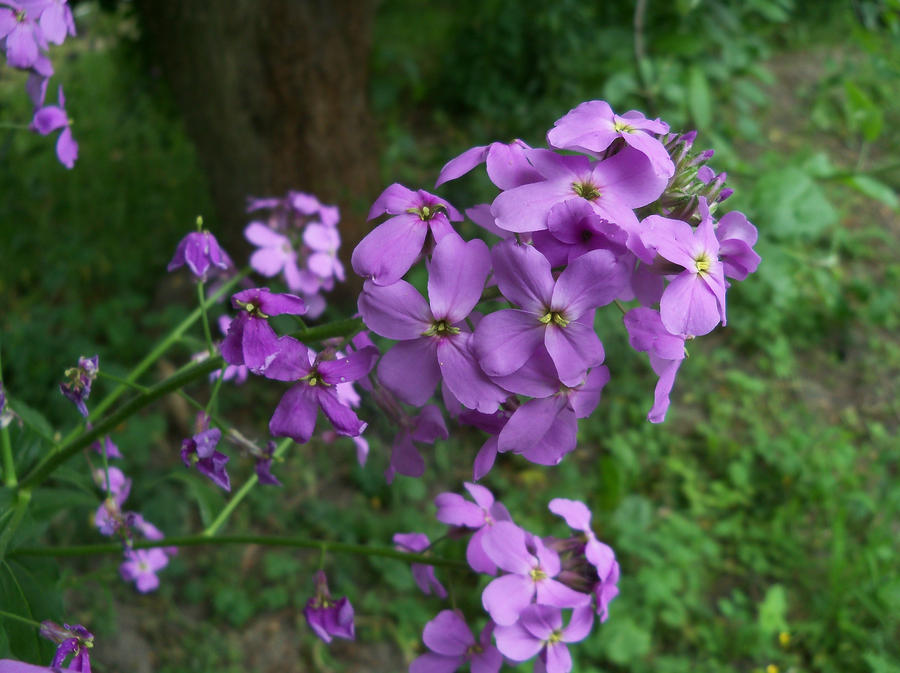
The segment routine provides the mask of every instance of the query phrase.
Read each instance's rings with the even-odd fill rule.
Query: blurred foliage
[[[721,0],[646,3],[636,49],[635,3],[384,0],[377,15],[371,97],[381,129],[384,180],[429,188],[443,163],[469,146],[518,136],[537,145],[554,120],[582,100],[604,97],[619,111],[636,106],[677,129],[700,128],[699,145],[715,147],[714,168],[727,170],[736,193],[722,208],[741,208],[759,228],[760,271],[729,293],[729,327],[690,346],[665,425],[645,422],[655,380],[644,357],[629,350],[617,312],[597,316],[613,377],[597,413],[580,427],[579,449],[553,470],[504,459],[485,482],[526,527],[561,535],[566,528],[545,510],[552,496],[584,498],[593,509],[595,530],[616,549],[622,565],[621,592],[599,634],[574,649],[576,671],[777,671],[897,673],[900,668],[900,570],[896,541],[900,498],[897,434],[900,406],[898,163],[900,152],[900,6],[897,1]],[[78,40],[59,67],[83,156],[71,174],[56,164],[50,140],[11,132],[4,136],[0,186],[8,196],[1,204],[4,373],[18,409],[33,428],[13,430],[23,464],[36,459],[50,427],[32,407],[71,421],[73,412],[54,390],[61,371],[81,353],[115,354],[123,368],[181,311],[159,279],[180,231],[209,205],[198,165],[160,81],[142,70],[127,6],[103,15],[81,2]],[[83,561],[0,568],[0,593],[35,602],[28,581],[68,591],[67,620],[88,623],[97,634],[96,670],[125,668],[136,652],[149,652],[150,670],[284,670],[302,661],[315,670],[399,670],[420,651],[421,626],[445,604],[419,596],[407,568],[394,561],[325,558],[334,594],[350,594],[358,614],[358,643],[324,647],[304,628],[301,614],[319,560],[315,554],[249,549],[184,550],[163,574],[159,593],[141,598],[117,579],[117,561]],[[228,528],[388,543],[394,532],[443,533],[427,503],[441,490],[457,490],[480,443],[477,433],[455,433],[428,455],[428,478],[383,483],[391,430],[373,407],[363,407],[373,451],[369,466],[357,468],[349,441],[296,447],[276,469],[285,489],[256,489]],[[122,469],[138,476],[129,504],[170,534],[199,528],[223,497],[195,474],[175,472],[180,416],[169,407],[132,420],[114,436],[126,456]],[[96,494],[80,468],[60,472],[58,489],[37,494],[29,531],[59,545],[97,539],[89,523]],[[240,391],[223,390],[223,415],[238,418],[248,436],[264,437],[266,416],[280,391],[251,382]],[[0,113],[4,120],[28,117],[20,77],[0,72]],[[472,177],[442,190],[458,206],[490,198],[486,181]],[[468,615],[480,614],[479,596],[465,579],[437,571]],[[11,632],[16,656],[32,656],[37,644]],[[114,644],[125,632],[135,646],[111,664]],[[60,605],[16,606],[62,620]],[[465,541],[444,539],[437,552],[462,555]],[[251,470],[233,451],[236,484]],[[10,651],[0,629],[0,657]]]

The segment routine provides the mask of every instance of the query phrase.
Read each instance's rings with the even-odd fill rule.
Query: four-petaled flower
[[[308,624],[315,634],[325,642],[330,643],[333,637],[355,640],[354,611],[348,598],[344,597],[336,600],[332,598],[327,585],[327,579],[324,571],[318,570],[314,579],[316,587],[315,595],[309,599],[304,609],[304,615]]]

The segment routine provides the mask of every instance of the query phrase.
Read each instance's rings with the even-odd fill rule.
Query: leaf
[[[651,642],[649,633],[626,616],[619,619],[611,619],[602,627],[600,639],[603,643],[603,650],[612,662],[624,666],[644,656],[650,649]]]
[[[878,201],[884,204],[893,210],[900,208],[900,200],[897,195],[896,191],[886,184],[868,175],[862,174],[857,174],[843,180],[844,183],[865,195]]]
[[[688,80],[688,107],[692,118],[698,129],[706,129],[711,126],[712,116],[712,96],[707,78],[703,70],[698,66],[693,66],[689,69]]]
[[[16,399],[9,398],[8,401],[10,407],[21,419],[27,427],[52,444],[55,443],[54,436],[54,431],[52,427],[45,417],[39,412],[26,404]]]
[[[823,233],[837,221],[838,215],[821,186],[812,179],[807,172],[796,166],[789,166],[784,168],[767,172],[757,182],[752,193],[756,216],[756,223],[765,234],[778,239],[804,239],[813,238]]]
[[[197,503],[204,527],[210,525],[224,505],[224,499],[221,489],[191,473],[177,472],[170,475],[170,477],[182,482],[186,485],[191,496]]]
[[[779,632],[789,630],[786,619],[787,605],[787,600],[784,588],[777,584],[770,587],[759,607],[758,620],[759,629],[766,638],[771,637]]]
[[[28,570],[13,561],[0,562],[0,605],[4,611],[38,622],[48,619],[61,622],[62,616],[61,600],[56,590],[56,580],[38,582]],[[15,620],[0,618],[8,640],[10,653],[17,659],[25,661],[49,661],[54,649],[51,643],[41,640],[36,627]],[[35,567],[45,569],[45,565],[38,563]]]

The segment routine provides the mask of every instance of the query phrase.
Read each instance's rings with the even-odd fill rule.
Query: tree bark
[[[365,210],[378,193],[377,152],[373,149],[374,127],[367,102],[368,66],[375,1],[369,0],[137,0],[144,36],[172,89],[205,168],[225,239],[232,247],[241,246],[247,196],[280,196],[290,189],[315,193],[324,203],[337,203],[341,208],[342,257],[347,261],[354,245],[364,234]]]

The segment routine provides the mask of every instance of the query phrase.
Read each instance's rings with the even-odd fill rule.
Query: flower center
[[[484,652],[484,648],[478,643],[476,643],[469,646],[466,651],[466,655],[471,655],[480,654]]]
[[[590,201],[592,201],[600,197],[600,191],[597,186],[587,182],[573,182],[572,187],[573,191],[580,197]]]
[[[325,387],[329,385],[322,377],[317,370],[313,369],[309,374],[299,380],[301,381],[305,381],[309,386],[313,387],[317,386],[321,386]]]
[[[547,575],[539,566],[532,569],[529,573],[529,575],[534,582],[537,582],[547,578]]]
[[[407,213],[418,215],[422,221],[427,221],[433,218],[440,212],[445,210],[444,205],[437,203],[439,204],[425,205],[407,209]]]
[[[707,274],[713,262],[708,253],[704,251],[694,258],[697,273],[702,276]]]
[[[16,14],[15,19],[16,17],[16,21],[20,23],[24,22],[27,16],[25,10],[19,10]]]
[[[552,644],[562,641],[562,634],[561,629],[557,629],[552,632],[548,638],[547,642]]]
[[[560,327],[566,327],[570,321],[564,317],[562,313],[558,311],[554,311],[550,310],[539,319],[542,324],[547,325],[552,323]]]
[[[614,121],[614,131],[621,133],[632,133],[637,130],[632,126],[626,122],[620,120]]]
[[[259,304],[254,299],[246,302],[237,301],[238,305],[252,317],[266,319],[270,317],[262,312]]]
[[[460,333],[460,329],[451,325],[447,320],[442,319],[434,322],[432,324],[423,334],[423,336],[436,336],[440,337],[456,335]]]

